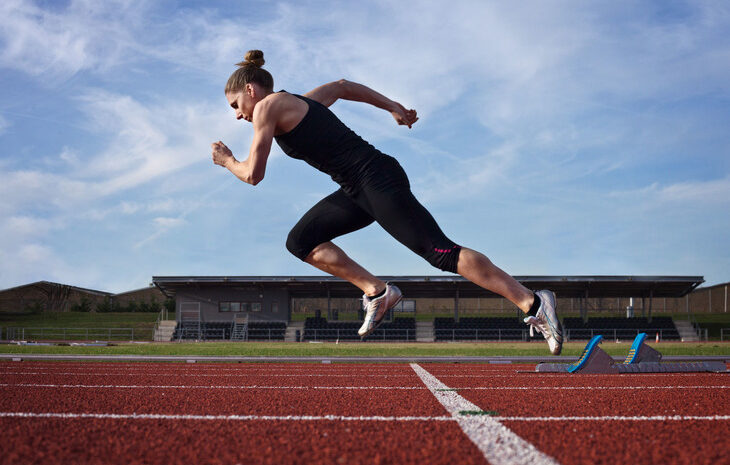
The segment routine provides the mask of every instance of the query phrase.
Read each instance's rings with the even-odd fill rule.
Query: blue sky
[[[253,131],[248,123],[236,121],[221,89],[247,49],[262,49],[276,88],[301,93],[340,77],[361,82],[418,111],[421,119],[411,130],[396,126],[388,113],[355,102],[338,102],[331,109],[361,136],[400,161],[408,173],[414,191],[454,241],[481,251],[513,275],[703,275],[710,284],[730,281],[730,6],[725,2],[567,2],[563,1],[485,2],[481,0],[444,2],[226,1],[186,2],[142,0],[74,1],[3,0],[0,13],[0,289],[43,279],[115,292],[146,286],[153,275],[307,275],[320,273],[292,256],[283,248],[288,231],[308,208],[337,187],[330,179],[300,161],[289,159],[274,147],[264,182],[252,188],[210,161],[210,142],[222,139],[240,159],[246,155]],[[381,274],[440,274],[374,225],[335,241],[371,271]]]

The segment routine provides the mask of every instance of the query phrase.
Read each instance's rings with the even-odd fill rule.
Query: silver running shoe
[[[537,312],[536,316],[528,316],[523,321],[530,326],[530,336],[533,337],[533,330],[543,334],[547,342],[552,355],[558,355],[561,353],[563,340],[563,333],[561,324],[557,316],[556,309],[556,300],[555,295],[552,291],[546,290],[542,290],[535,293],[541,298],[541,304]]]
[[[382,322],[387,311],[399,303],[403,295],[397,286],[386,284],[386,290],[384,295],[378,298],[371,300],[367,295],[363,295],[363,307],[366,313],[363,325],[358,331],[359,335],[364,338],[373,332]]]

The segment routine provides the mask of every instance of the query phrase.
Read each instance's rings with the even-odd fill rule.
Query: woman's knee
[[[312,246],[305,241],[305,237],[299,229],[296,227],[289,232],[286,242],[286,247],[288,251],[304,262],[313,248]]]
[[[425,259],[433,266],[438,269],[444,271],[455,273],[457,272],[457,267],[461,250],[460,245],[454,245],[444,248],[434,247],[426,253],[421,255]]]

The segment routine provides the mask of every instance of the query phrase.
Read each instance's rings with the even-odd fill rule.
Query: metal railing
[[[450,340],[453,341],[465,341],[472,340],[477,341],[481,340],[500,341],[506,340],[513,341],[530,341],[529,330],[525,329],[465,328],[435,328],[434,333],[435,339],[439,341]]]
[[[62,341],[73,340],[127,340],[131,341],[138,340],[150,340],[153,335],[149,334],[150,330],[137,330],[135,335],[135,328],[59,328],[15,327],[7,327],[6,332],[7,340],[58,340]]]
[[[176,341],[189,340],[197,340],[201,341],[216,340],[225,341],[230,340],[230,334],[227,338],[227,333],[232,333],[232,329],[220,328],[209,328],[201,327],[201,329],[186,327],[178,327]],[[265,341],[281,341],[285,339],[285,329],[281,328],[253,328],[248,327],[246,340]]]
[[[313,341],[340,340],[360,340],[361,338],[357,333],[357,328],[323,328],[319,329],[313,328],[305,328],[302,334],[302,340]],[[404,328],[381,328],[376,330],[367,337],[367,341],[375,341],[379,340],[390,341],[416,341],[416,330]]]
[[[721,328],[720,333],[720,340],[723,341],[724,341],[726,337],[729,339],[730,339],[730,328]]]
[[[283,340],[285,337],[285,328],[251,328],[249,325],[247,332],[247,340],[265,340],[269,341],[276,340]]]
[[[670,340],[679,340],[680,337],[675,329],[662,328],[646,329],[619,328],[587,329],[579,328],[577,329],[567,329],[564,331],[565,335],[565,341],[576,340],[587,340],[597,335],[601,335],[608,339],[618,340],[624,338],[634,338],[641,333],[646,333],[651,337],[658,333],[660,340],[664,340],[666,335]]]

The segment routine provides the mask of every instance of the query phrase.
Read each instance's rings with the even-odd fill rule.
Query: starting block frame
[[[536,372],[556,372],[594,374],[648,373],[695,372],[727,372],[725,363],[720,361],[702,362],[689,362],[661,363],[662,354],[645,343],[647,337],[647,333],[640,333],[634,340],[627,356],[623,363],[618,363],[609,355],[598,346],[604,338],[600,335],[595,336],[589,341],[578,361],[572,364],[556,363],[542,363],[536,366]]]

